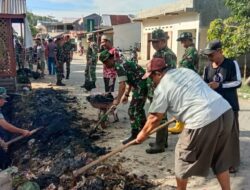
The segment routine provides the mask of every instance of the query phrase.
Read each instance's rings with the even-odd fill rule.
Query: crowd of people
[[[34,46],[29,48],[25,50],[18,39],[15,40],[15,48],[16,62],[19,70],[20,69],[24,68],[24,60],[28,61],[28,66],[31,71],[35,71],[40,73],[40,74],[43,79],[46,71],[49,75],[57,75],[57,80],[56,85],[61,86],[66,85],[62,82],[62,78],[69,79],[70,75],[70,64],[72,60],[73,56],[73,52],[75,48],[73,44],[70,41],[70,35],[59,37],[54,39],[50,38],[47,40],[38,37],[34,39]],[[23,54],[26,54],[26,58],[24,58]],[[64,66],[66,71],[64,75]],[[47,67],[46,66],[47,63]],[[46,69],[47,68],[47,72]]]
[[[223,190],[230,190],[230,179],[229,172],[233,173],[237,172],[240,162],[239,135],[239,124],[238,119],[239,103],[236,89],[241,86],[241,75],[237,61],[226,58],[223,54],[221,42],[218,40],[210,41],[201,53],[207,56],[210,63],[205,67],[203,79],[197,72],[199,68],[198,52],[195,48],[193,41],[192,33],[188,32],[182,32],[177,40],[184,46],[185,52],[177,67],[176,56],[171,49],[167,47],[167,43],[168,37],[162,29],[157,29],[152,32],[152,37],[149,41],[155,50],[153,57],[147,65],[147,72],[139,65],[135,62],[118,59],[115,50],[111,48],[104,48],[101,52],[99,58],[107,68],[113,68],[117,73],[119,85],[117,97],[113,100],[113,105],[117,105],[121,102],[126,104],[132,90],[132,97],[128,112],[130,118],[131,130],[131,135],[121,143],[125,144],[135,139],[137,143],[143,142],[149,135],[151,131],[155,128],[163,121],[173,117],[176,119],[176,126],[168,129],[162,129],[157,131],[155,143],[151,143],[150,148],[145,150],[147,153],[152,154],[163,152],[167,146],[168,132],[177,133],[181,133],[175,149],[175,171],[177,186],[177,190],[185,190],[187,186],[188,178],[192,176],[206,176],[211,168],[216,176]],[[146,119],[144,107],[145,100],[149,96],[151,103]]]
[[[192,176],[207,176],[210,167],[217,177],[223,190],[230,190],[230,180],[229,172],[236,172],[239,166],[240,160],[239,137],[239,123],[238,118],[239,106],[237,90],[241,85],[241,75],[237,61],[226,58],[223,54],[223,45],[218,39],[208,43],[201,53],[208,57],[209,62],[205,68],[203,78],[197,73],[199,69],[199,57],[193,41],[192,32],[182,32],[176,40],[181,43],[186,50],[178,64],[177,58],[174,52],[167,46],[169,37],[162,29],[157,29],[152,32],[151,42],[155,52],[147,67],[146,71],[133,59],[128,60],[121,58],[120,51],[113,47],[111,39],[105,35],[101,36],[100,48],[96,43],[93,34],[87,35],[88,46],[86,52],[86,58],[85,81],[81,87],[89,91],[96,88],[96,66],[98,59],[103,63],[103,80],[106,94],[114,93],[116,78],[118,82],[118,93],[112,104],[117,107],[120,103],[127,103],[130,96],[132,96],[128,110],[131,128],[131,135],[121,142],[126,144],[135,139],[137,143],[141,143],[149,136],[150,132],[162,122],[166,121],[172,117],[176,119],[176,123],[174,127],[157,131],[155,143],[151,143],[145,153],[154,154],[164,152],[168,146],[168,132],[180,135],[175,151],[175,172],[178,190],[186,190],[188,178]],[[70,79],[70,64],[73,54],[73,48],[68,35],[63,38],[57,38],[55,42],[50,38],[46,44],[41,38],[35,38],[36,46],[31,50],[37,52],[33,55],[37,60],[37,67],[44,75],[45,59],[48,64],[48,71],[50,75],[57,75],[57,86],[64,86],[62,79]],[[147,118],[144,108],[147,98],[151,101]],[[11,126],[13,132],[29,135],[28,131],[18,131]],[[0,100],[4,100],[5,91],[0,88]],[[3,118],[0,113],[0,126],[8,130],[2,122]],[[66,66],[66,76],[64,76],[64,62]]]

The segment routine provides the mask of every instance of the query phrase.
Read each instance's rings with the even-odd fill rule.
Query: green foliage
[[[238,17],[250,17],[250,1],[248,0],[226,0],[226,6],[228,6],[232,12],[232,14]]]
[[[232,11],[232,15],[224,20],[220,19],[216,19],[210,23],[210,26],[208,30],[208,40],[210,41],[214,39],[220,39],[223,44],[223,50],[226,57],[232,58],[236,58],[249,52],[250,52],[250,16],[249,18],[250,5],[249,0],[226,0],[226,4]]]
[[[31,12],[27,12],[27,14],[26,15],[30,25],[31,33],[32,31],[32,36],[37,36],[35,35],[39,32],[38,31],[35,27],[37,25],[37,21],[39,20],[44,21],[51,21],[58,22],[57,20],[52,17],[48,16],[42,16],[36,15]]]

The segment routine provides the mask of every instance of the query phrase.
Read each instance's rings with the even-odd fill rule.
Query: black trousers
[[[114,92],[116,78],[111,79],[113,78],[104,78],[105,91],[106,93],[110,92]]]
[[[4,169],[8,168],[11,164],[11,160],[7,152],[5,152],[1,147],[0,149],[0,169],[4,170]]]

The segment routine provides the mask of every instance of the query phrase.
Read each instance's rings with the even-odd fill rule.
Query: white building
[[[113,43],[114,47],[118,47],[123,50],[129,50],[130,46],[134,47],[136,45],[140,43],[141,35],[141,24],[139,23],[128,23],[126,24],[114,25],[113,28]]]
[[[179,61],[184,52],[184,48],[176,40],[179,34],[184,31],[191,32],[195,38],[194,42],[198,50],[204,48],[206,42],[207,34],[207,30],[211,21],[216,18],[223,18],[228,15],[228,11],[224,5],[224,0],[178,0],[173,3],[169,3],[160,7],[142,11],[137,16],[133,21],[141,22],[142,27],[141,38],[141,60],[148,60],[153,57],[154,50],[150,42],[147,41],[151,38],[152,31],[158,28],[163,29],[168,35],[170,37],[168,41],[168,47],[172,49],[176,54]]]

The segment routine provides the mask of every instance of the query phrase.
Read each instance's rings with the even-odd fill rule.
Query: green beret
[[[99,60],[102,62],[104,62],[111,57],[113,56],[109,53],[109,51],[108,50],[104,50],[100,53],[99,58]]]

